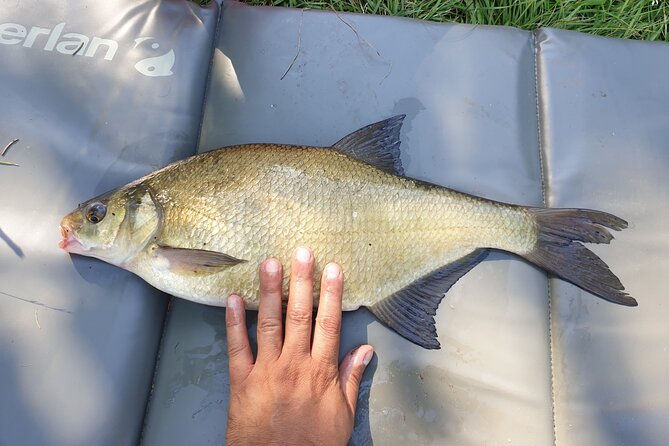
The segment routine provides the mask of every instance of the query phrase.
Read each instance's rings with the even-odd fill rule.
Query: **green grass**
[[[254,5],[268,5],[330,10],[409,17],[418,19],[445,22],[512,26],[524,29],[531,30],[541,27],[552,27],[578,31],[605,36],[646,40],[668,40],[669,12],[668,0],[515,0],[365,0],[304,1],[296,0],[246,0],[246,3]]]

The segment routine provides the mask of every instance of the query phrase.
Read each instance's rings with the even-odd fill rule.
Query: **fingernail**
[[[311,254],[309,250],[308,249],[303,247],[300,247],[296,249],[296,251],[295,256],[297,260],[304,263],[309,262],[311,258]]]
[[[233,311],[234,312],[236,312],[240,310],[241,306],[241,297],[233,294],[228,297],[227,303],[227,307]]]
[[[269,259],[265,262],[264,267],[264,271],[268,273],[273,274],[278,272],[280,268],[280,265],[278,261],[274,259]]]
[[[373,348],[370,348],[366,354],[365,352],[365,354],[362,361],[365,366],[367,366],[370,362],[373,356],[374,351]]]
[[[341,271],[339,266],[337,264],[331,263],[326,266],[326,271],[325,271],[327,280],[328,279],[335,279],[339,277]]]

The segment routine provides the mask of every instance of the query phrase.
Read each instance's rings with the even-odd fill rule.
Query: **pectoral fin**
[[[439,349],[440,345],[437,338],[434,316],[439,305],[445,294],[450,288],[458,280],[486,257],[488,253],[488,249],[478,249],[454,262],[436,270],[412,283],[394,294],[372,306],[368,308],[376,317],[386,325],[408,340],[427,349]]]
[[[196,249],[178,248],[161,245],[156,245],[153,249],[153,255],[161,257],[165,259],[169,262],[169,269],[174,272],[196,274],[211,274],[246,261],[223,253],[212,251]]]

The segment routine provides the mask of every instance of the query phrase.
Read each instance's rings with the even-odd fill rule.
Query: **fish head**
[[[81,204],[73,211],[63,218],[60,225],[62,239],[59,244],[60,248],[70,253],[94,257],[115,265],[121,266],[145,247],[157,231],[160,224],[160,208],[156,203],[148,186],[131,184],[96,197]]]

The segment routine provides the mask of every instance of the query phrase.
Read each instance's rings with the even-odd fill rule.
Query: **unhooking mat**
[[[508,28],[439,24],[394,18],[258,7],[226,1],[213,43],[218,12],[215,3],[204,9],[185,2],[114,3],[50,7],[28,1],[0,11],[0,88],[2,92],[0,137],[20,139],[2,160],[17,162],[21,167],[0,166],[0,293],[0,444],[134,444],[140,436],[144,445],[223,444],[228,391],[224,311],[174,299],[165,319],[166,297],[126,272],[86,258],[70,258],[56,249],[58,221],[74,204],[187,154],[236,143],[263,142],[328,145],[358,127],[400,113],[407,114],[402,135],[402,158],[408,175],[493,199],[532,205],[596,208],[618,214],[631,224],[611,245],[592,248],[613,268],[640,305],[633,309],[610,305],[509,255],[495,253],[452,287],[436,315],[441,351],[424,351],[388,330],[364,310],[344,314],[342,352],[366,341],[377,350],[362,384],[352,444],[495,444],[560,445],[665,444],[669,437],[669,310],[664,302],[662,275],[669,264],[668,211],[669,119],[669,47],[665,44],[608,39],[549,29],[529,32]]]
[[[136,443],[140,435],[167,303],[165,296],[124,271],[87,258],[70,258],[58,250],[58,222],[67,208],[194,152],[197,142],[205,88],[218,12],[216,3],[206,8],[184,1],[143,2],[117,0],[106,2],[65,1],[61,2],[2,2],[0,9],[0,144],[19,138],[1,160],[16,163],[20,167],[0,166],[0,189],[0,445],[119,445]]]

